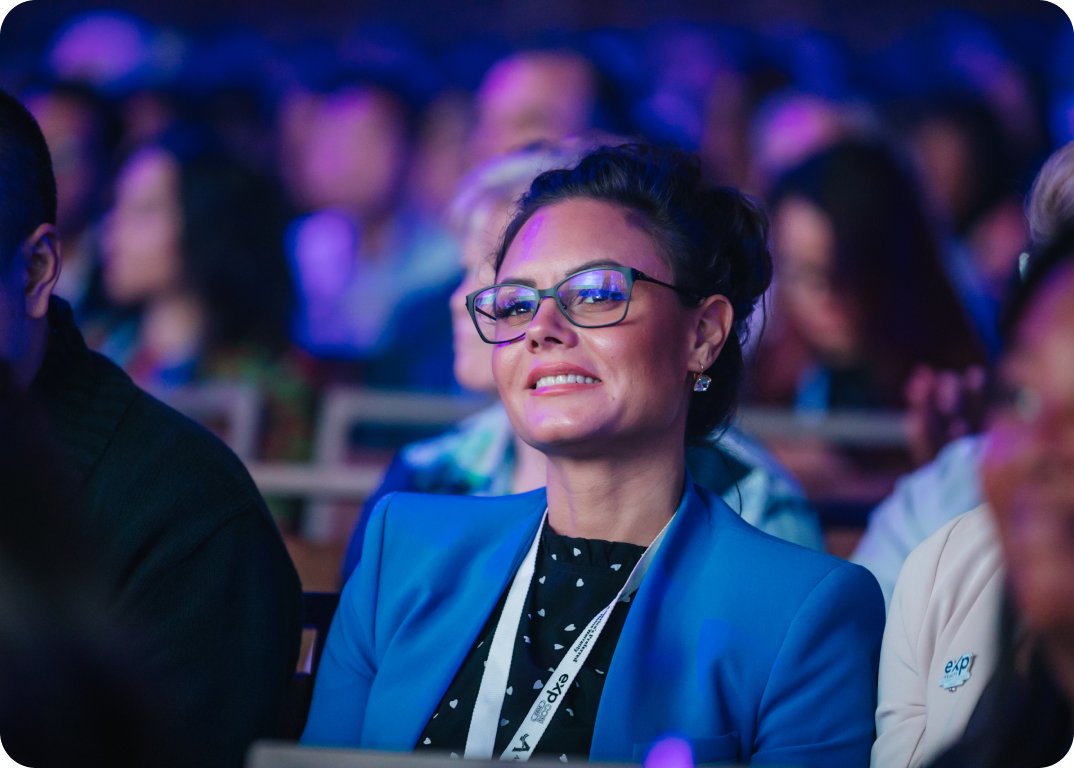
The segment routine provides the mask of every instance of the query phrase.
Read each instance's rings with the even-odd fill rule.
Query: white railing
[[[224,439],[247,465],[256,484],[265,495],[309,498],[303,534],[317,541],[331,535],[335,502],[361,502],[379,485],[385,467],[382,462],[348,463],[349,437],[358,425],[447,428],[491,403],[485,398],[383,391],[361,388],[333,388],[324,397],[315,428],[313,462],[305,464],[255,462],[263,398],[254,386],[227,382],[213,382],[169,393],[165,401],[197,421],[224,425]],[[735,424],[758,440],[818,440],[845,447],[893,449],[906,448],[906,416],[898,411],[847,411],[828,414],[805,414],[785,409],[747,407],[739,409]]]

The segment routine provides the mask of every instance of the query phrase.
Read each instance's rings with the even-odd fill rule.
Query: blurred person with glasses
[[[540,171],[567,166],[580,155],[577,143],[593,142],[590,137],[553,146],[531,148],[488,161],[464,180],[449,212],[452,228],[460,242],[465,277],[451,297],[455,378],[465,390],[497,395],[492,369],[493,335],[484,337],[481,323],[475,324],[468,295],[495,281],[491,260],[513,207]],[[441,436],[407,445],[396,455],[378,489],[365,502],[344,559],[343,580],[348,579],[361,558],[362,543],[371,512],[382,496],[394,491],[490,496],[530,491],[545,485],[545,457],[517,436],[502,404],[496,402]],[[794,478],[759,445],[732,425],[687,446],[687,463],[695,482],[718,494],[747,521],[774,536],[820,551],[823,543],[818,514]],[[613,279],[631,281],[636,278],[621,272]]]
[[[561,761],[640,761],[656,737],[674,730],[691,740],[695,761],[864,767],[872,741],[876,667],[884,618],[882,597],[874,579],[861,567],[769,536],[741,519],[720,497],[694,482],[686,462],[686,446],[730,421],[743,371],[742,351],[751,312],[771,281],[767,218],[757,204],[734,190],[704,185],[698,159],[679,150],[629,145],[596,149],[571,168],[544,172],[534,180],[508,225],[492,266],[493,286],[469,294],[481,334],[492,341],[492,368],[502,403],[517,434],[546,458],[546,489],[497,498],[391,493],[380,500],[370,519],[359,565],[345,586],[320,666],[303,743],[398,751],[429,750],[472,759],[527,759],[534,753]]]

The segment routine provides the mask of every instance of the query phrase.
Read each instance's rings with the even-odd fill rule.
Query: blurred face
[[[1014,348],[1001,363],[999,376],[1007,396],[994,413],[982,470],[985,490],[997,520],[1010,577],[1021,613],[1031,629],[1047,637],[1065,637],[1068,644],[1074,634],[1074,267],[1068,265],[1042,286],[1018,327]]]
[[[104,286],[111,300],[121,305],[136,304],[181,287],[182,279],[181,240],[182,214],[179,196],[180,170],[173,156],[163,150],[152,148],[136,153],[123,169],[117,181],[115,206],[107,217],[102,239]]]
[[[508,210],[505,203],[477,213],[462,246],[462,264],[465,271],[462,282],[450,298],[453,331],[454,369],[456,380],[466,389],[482,392],[496,392],[496,383],[492,374],[492,347],[481,339],[466,308],[466,296],[474,291],[496,282],[493,266],[494,250],[508,222]]]
[[[339,207],[363,218],[380,216],[390,210],[406,164],[407,149],[404,124],[400,109],[391,97],[373,90],[357,89],[342,92],[324,99],[314,118],[309,123],[299,171],[300,183],[305,202],[314,208]]]
[[[95,159],[88,151],[93,128],[91,116],[76,100],[44,94],[30,100],[26,105],[37,121],[48,144],[57,186],[57,225],[61,232],[77,234],[77,229],[83,225],[91,196],[95,191],[96,176]]]
[[[673,291],[651,283],[636,282],[624,322],[604,328],[579,328],[569,323],[552,299],[542,301],[522,340],[494,346],[493,371],[499,392],[518,435],[527,443],[548,454],[606,456],[618,446],[654,443],[673,431],[682,439],[692,376],[689,372],[699,310],[685,309]],[[663,282],[673,283],[671,268],[650,238],[622,208],[608,203],[582,199],[564,202],[538,210],[515,237],[497,276],[497,283],[516,282],[546,289],[595,262],[610,262],[635,268]],[[582,382],[551,384],[546,376],[582,376]]]
[[[595,97],[592,71],[589,63],[581,57],[561,54],[530,54],[513,57],[500,62],[492,68],[482,83],[478,97],[479,120],[471,140],[471,161],[475,164],[491,157],[544,141],[554,142],[583,131],[589,127]]]
[[[858,354],[860,339],[856,329],[857,313],[850,302],[832,286],[832,273],[834,266],[835,234],[829,219],[818,207],[801,199],[789,198],[780,205],[774,217],[773,238],[779,298],[787,319],[816,356],[831,364],[850,363]]]
[[[912,137],[911,145],[912,157],[917,171],[923,181],[922,186],[933,209],[942,219],[949,220],[956,219],[964,215],[973,193],[971,186],[973,182],[971,149],[966,137],[956,124],[943,120],[932,120],[919,127]]]

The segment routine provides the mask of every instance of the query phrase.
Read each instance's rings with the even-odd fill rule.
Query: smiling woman
[[[860,567],[767,536],[737,517],[719,497],[694,484],[685,466],[686,440],[708,435],[731,416],[742,367],[741,349],[750,312],[770,280],[766,217],[757,205],[734,190],[705,188],[696,158],[679,151],[626,146],[596,150],[571,169],[546,172],[535,180],[507,229],[495,265],[495,284],[469,294],[467,306],[482,338],[493,345],[493,373],[506,410],[520,438],[546,456],[547,489],[501,499],[389,494],[373,510],[359,567],[348,582],[324,653],[304,742],[402,750],[428,749],[471,758],[640,760],[655,737],[672,730],[690,737],[697,761],[864,767],[872,741],[876,669],[885,609],[876,582]]]

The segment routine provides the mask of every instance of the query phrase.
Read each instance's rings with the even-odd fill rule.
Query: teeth
[[[600,380],[593,377],[584,376],[572,374],[567,375],[547,376],[539,379],[536,383],[534,389],[561,384],[590,384],[599,383]]]

